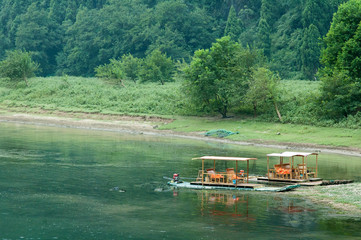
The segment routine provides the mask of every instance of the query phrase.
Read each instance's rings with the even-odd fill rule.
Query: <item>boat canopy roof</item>
[[[306,157],[310,155],[318,155],[318,153],[314,153],[298,152],[284,152],[282,153],[275,153],[267,154],[267,156],[282,157],[292,157],[297,156]]]
[[[204,157],[192,158],[192,160],[212,160],[229,161],[242,161],[257,160],[257,158],[250,158],[234,157],[230,157],[214,156],[202,156]]]

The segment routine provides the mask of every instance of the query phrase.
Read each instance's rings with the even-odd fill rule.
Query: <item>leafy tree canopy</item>
[[[323,70],[322,101],[325,110],[328,115],[334,118],[338,118],[355,114],[361,110],[361,22],[361,2],[357,0],[350,0],[340,6],[334,17],[329,31],[324,39],[325,47],[322,52],[321,58],[322,62],[325,66]]]
[[[166,82],[173,81],[172,76],[172,74],[174,70],[174,64],[171,58],[166,56],[166,54],[162,54],[160,50],[155,50],[145,58],[143,62],[142,66],[140,70],[140,77],[143,82],[148,81],[152,82],[156,82],[160,81],[160,82],[163,86]]]
[[[183,0],[38,0],[31,1],[22,0],[1,0],[0,5],[0,59],[4,58],[5,50],[22,49],[34,52],[34,59],[40,64],[45,76],[67,74],[71,75],[94,76],[94,67],[108,63],[110,59],[119,59],[126,53],[142,59],[157,49],[175,60],[185,59],[188,63],[196,50],[209,48],[216,39],[229,34],[234,41],[240,42],[243,47],[261,48],[269,59],[271,69],[280,73],[283,78],[312,78],[314,70],[310,68],[308,59],[312,58],[312,62],[319,66],[314,40],[302,38],[312,24],[319,30],[320,38],[324,36],[329,28],[333,13],[337,10],[338,5],[346,0],[303,0],[299,1],[281,0],[277,1],[267,0],[216,0],[212,1],[202,0],[187,1]]]
[[[253,77],[249,79],[249,88],[246,94],[245,101],[253,106],[254,116],[256,116],[258,109],[264,108],[271,103],[274,107],[277,114],[279,120],[282,122],[282,118],[280,112],[278,108],[279,88],[280,78],[279,76],[268,69],[264,68],[265,67],[261,67],[254,70]]]
[[[186,87],[188,93],[193,100],[195,104],[206,110],[217,112],[221,114],[225,119],[230,108],[239,104],[248,87],[247,80],[252,76],[252,70],[256,63],[257,58],[256,54],[249,49],[245,49],[238,43],[231,40],[229,36],[225,36],[212,45],[211,49],[196,51],[189,67],[185,69]]]

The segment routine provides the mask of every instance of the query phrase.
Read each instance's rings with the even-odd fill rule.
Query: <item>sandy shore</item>
[[[361,149],[342,147],[343,148],[311,144],[287,143],[283,143],[257,140],[255,141],[233,141],[228,139],[205,137],[202,133],[192,132],[178,132],[167,130],[159,130],[157,127],[170,122],[173,120],[157,117],[149,117],[127,116],[96,114],[79,113],[51,112],[41,111],[33,113],[16,113],[0,109],[0,122],[7,122],[47,126],[77,128],[82,129],[121,132],[135,134],[140,134],[161,136],[185,138],[197,140],[219,142],[242,145],[266,147],[284,149],[296,149],[304,151],[312,151],[333,153],[356,156],[361,156]]]

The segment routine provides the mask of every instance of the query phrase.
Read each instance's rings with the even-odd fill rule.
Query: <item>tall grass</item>
[[[27,87],[20,82],[17,87],[9,87],[4,81],[0,83],[0,104],[10,107],[23,107],[40,108],[50,110],[77,111],[106,113],[133,114],[144,114],[167,115],[182,114],[185,108],[186,103],[181,93],[181,85],[178,83],[170,83],[163,85],[156,83],[137,84],[131,81],[125,81],[125,87],[115,83],[106,82],[96,78],[68,77],[63,77],[33,78],[29,80],[29,86]]]

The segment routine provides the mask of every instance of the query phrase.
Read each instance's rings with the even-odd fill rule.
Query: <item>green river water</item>
[[[361,239],[360,229],[361,223],[360,217],[341,216],[334,210],[319,204],[315,204],[308,200],[282,193],[269,193],[242,191],[200,191],[168,188],[164,176],[171,177],[174,172],[178,172],[184,177],[194,177],[200,167],[200,162],[191,160],[192,157],[207,155],[255,157],[259,159],[250,164],[250,174],[264,175],[266,168],[266,154],[285,150],[234,145],[184,139],[141,135],[134,135],[116,132],[98,131],[4,123],[0,123],[0,240],[21,239],[220,239],[224,240],[233,239]],[[319,176],[325,179],[353,179],[360,181],[361,158],[357,157],[321,153],[319,159]],[[217,168],[222,169],[230,166],[219,164]]]

